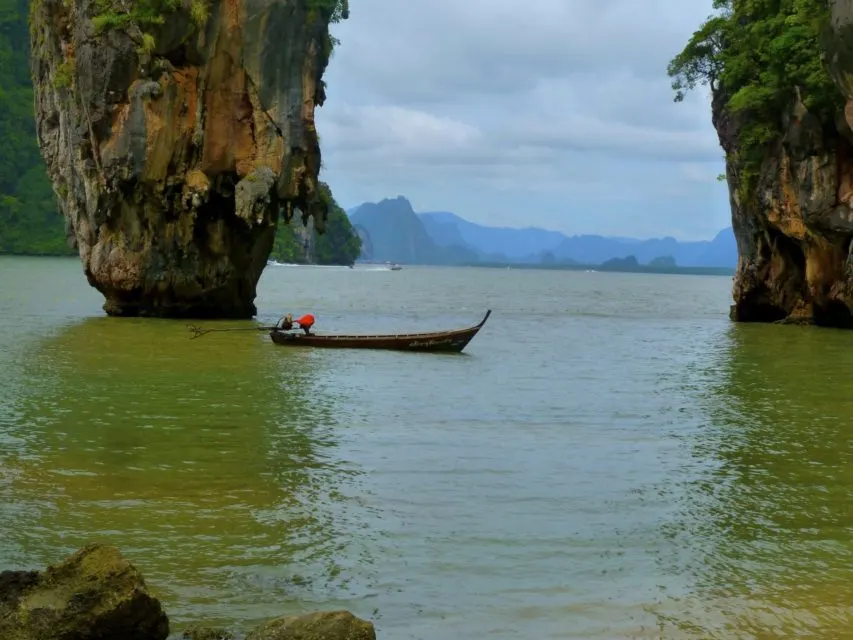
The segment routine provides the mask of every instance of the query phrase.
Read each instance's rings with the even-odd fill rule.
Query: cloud
[[[476,222],[488,224],[536,225],[568,232],[651,236],[677,228],[684,238],[710,237],[730,221],[725,187],[713,178],[722,171],[722,153],[711,124],[707,93],[699,91],[682,104],[674,103],[665,65],[711,11],[711,0],[652,0],[642,3],[632,0],[352,0],[350,19],[332,27],[341,42],[327,70],[328,99],[317,115],[323,153],[323,176],[344,206],[404,194],[418,209],[450,210]]]
[[[326,127],[323,139],[327,149],[336,152],[363,154],[372,150],[380,150],[384,153],[397,151],[410,160],[421,158],[425,159],[436,154],[454,156],[467,150],[475,150],[484,144],[483,134],[477,127],[446,116],[438,116],[427,112],[393,105],[352,107],[345,105],[333,115]]]

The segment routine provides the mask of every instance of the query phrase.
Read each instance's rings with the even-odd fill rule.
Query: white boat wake
[[[325,265],[305,264],[281,262],[273,260],[267,260],[267,266],[276,267],[299,268],[324,269],[344,270],[363,271],[391,271],[390,267],[379,265],[356,265],[352,268],[341,265]]]

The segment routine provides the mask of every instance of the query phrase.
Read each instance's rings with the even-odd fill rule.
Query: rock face
[[[375,630],[372,623],[356,617],[346,611],[334,611],[332,612],[317,612],[299,616],[291,616],[274,619],[260,626],[248,634],[245,640],[376,640]]]
[[[740,321],[813,323],[830,326],[853,327],[853,128],[853,0],[830,0],[832,24],[824,43],[832,77],[847,102],[835,122],[822,122],[805,108],[799,98],[791,105],[784,119],[784,135],[766,159],[759,174],[756,201],[749,203],[742,202],[738,193],[740,185],[738,167],[728,164],[727,171],[734,229],[740,258],[733,288],[732,319]],[[725,97],[716,95],[713,102],[713,121],[727,156],[738,149],[739,123],[724,110]]]
[[[169,622],[158,601],[148,593],[141,575],[114,548],[91,544],[44,572],[0,572],[0,637],[4,640],[104,640],[119,638],[126,640],[165,640],[169,633]]]
[[[38,138],[72,242],[76,243],[88,281],[104,295],[108,314],[184,317],[250,317],[255,314],[256,284],[266,264],[280,211],[288,221],[296,209],[322,231],[326,207],[318,197],[317,180],[321,159],[313,111],[325,98],[322,78],[332,46],[327,25],[334,15],[347,17],[344,0],[33,0],[31,8],[32,69]]]
[[[234,635],[228,631],[223,629],[207,627],[203,625],[193,625],[183,631],[182,640],[235,640]]]

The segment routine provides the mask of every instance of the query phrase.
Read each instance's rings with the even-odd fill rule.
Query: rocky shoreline
[[[179,635],[172,630],[167,616],[157,598],[150,594],[141,573],[112,546],[92,543],[43,571],[0,571],[0,637],[4,640],[166,640],[170,638],[186,640],[376,640],[373,624],[346,611],[321,611],[299,616],[286,616],[269,620],[244,635],[225,629],[193,625]]]

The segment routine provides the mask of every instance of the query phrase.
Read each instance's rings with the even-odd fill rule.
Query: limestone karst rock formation
[[[106,297],[105,310],[112,315],[248,318],[255,314],[256,284],[267,262],[280,212],[287,219],[298,211],[322,230],[325,206],[317,188],[321,157],[313,110],[325,102],[323,76],[333,45],[328,23],[348,16],[346,0],[33,0],[31,11],[32,70],[38,139],[71,239],[77,245],[88,281]]]
[[[800,92],[783,115],[782,134],[771,146],[758,173],[754,198],[746,203],[741,196],[741,168],[737,162],[727,161],[727,179],[729,184],[733,223],[740,257],[733,288],[732,319],[744,321],[815,323],[828,326],[853,327],[853,0],[830,0],[830,22],[820,43],[830,75],[839,92],[839,108],[835,119],[821,118],[807,109]],[[736,154],[740,140],[742,123],[724,107],[727,96],[716,94],[713,103],[713,119],[722,147],[730,157]]]

